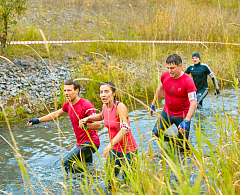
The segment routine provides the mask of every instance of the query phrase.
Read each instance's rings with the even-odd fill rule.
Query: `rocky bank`
[[[13,61],[14,64],[7,62],[0,62],[0,98],[4,106],[10,104],[13,108],[21,105],[26,109],[28,113],[32,113],[33,106],[37,107],[42,104],[42,100],[46,103],[53,103],[53,83],[58,95],[59,95],[61,90],[60,86],[64,80],[71,78],[71,74],[74,70],[74,67],[70,67],[70,62],[53,62],[51,65],[51,72],[50,69],[50,65],[48,61],[45,62],[32,59],[24,61],[20,60]]]

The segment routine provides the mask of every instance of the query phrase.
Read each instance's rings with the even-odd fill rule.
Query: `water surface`
[[[61,140],[63,155],[66,155],[72,149],[69,147],[75,147],[75,136],[68,116],[65,116],[59,119],[59,125],[64,134],[65,138],[62,135],[59,141],[58,131],[54,122],[47,122],[32,126],[33,127],[26,126],[27,119],[17,122],[12,122],[11,126],[13,133],[21,154],[25,160],[33,170],[44,186],[46,188],[54,183],[59,181],[64,182],[63,172],[61,165],[61,156],[59,142]],[[215,129],[216,120],[213,114],[216,111],[222,114],[223,103],[224,101],[224,107],[227,112],[232,112],[233,115],[237,115],[238,98],[236,92],[233,88],[227,88],[217,100],[211,91],[204,100],[203,107],[195,112],[195,119],[193,118],[191,122],[191,127],[190,140],[193,146],[197,148],[197,142],[195,136],[196,133],[194,125],[201,119],[201,124],[203,128],[203,132],[207,133],[209,139],[213,144],[218,138],[215,134]],[[0,139],[0,144],[1,148],[0,153],[0,189],[12,194],[25,194],[21,173],[12,149],[3,139]],[[136,109],[130,112],[131,129],[138,145],[140,145],[140,135],[142,135],[142,141],[143,149],[147,152],[149,145],[149,141],[151,137],[151,130],[156,122],[156,117],[150,117],[148,112],[139,102]],[[103,128],[99,133],[101,144],[99,149],[99,153],[102,154],[104,148],[108,142],[108,133],[106,128]],[[32,184],[34,186],[35,194],[40,194],[45,193],[37,180],[30,170],[28,169]],[[0,123],[0,134],[8,140],[12,145],[12,143],[9,131],[5,123]],[[62,189],[60,185],[56,184],[51,188],[53,193],[59,194]],[[73,182],[73,194],[78,194],[78,185],[77,180]],[[99,162],[98,155],[94,155],[95,162],[99,169],[102,169]],[[158,111],[161,112],[163,107],[164,100],[159,100],[160,106]],[[153,142],[153,146],[156,151],[158,151],[157,145]],[[172,129],[176,134],[177,128],[173,125]],[[203,144],[203,149],[207,151],[207,146]],[[88,169],[94,169],[91,164]],[[209,127],[206,128],[204,124]]]

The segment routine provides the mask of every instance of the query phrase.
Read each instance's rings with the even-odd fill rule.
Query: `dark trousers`
[[[207,95],[208,93],[208,89],[201,89],[197,91],[197,98],[198,108],[200,108],[202,106],[203,100]]]
[[[120,171],[122,165],[125,160],[124,155],[125,154],[127,161],[129,164],[130,165],[131,165],[134,154],[135,154],[139,151],[137,150],[133,152],[124,153],[120,152],[117,151],[112,149],[112,150],[109,151],[110,165],[114,165],[114,172],[116,177],[117,177]],[[126,174],[127,173],[123,172],[123,179],[126,180]]]
[[[72,167],[73,162],[79,161],[83,163],[92,163],[93,159],[92,158],[93,153],[95,153],[96,152],[91,143],[89,142],[85,142],[85,143],[80,145],[72,150],[68,155],[64,157],[64,164],[66,172],[68,173]],[[97,150],[99,147],[100,146],[96,146]],[[79,172],[78,170],[74,169],[75,171]]]
[[[169,115],[164,111],[162,111],[161,116],[157,121],[152,131],[154,135],[155,134],[158,138],[160,136],[160,132],[163,131],[168,128],[173,124],[175,124],[178,128],[179,124],[185,119],[182,117],[174,117]],[[185,135],[184,135],[178,131],[178,138],[181,140],[185,139],[184,138],[184,137],[188,140],[190,129],[190,125],[189,128],[185,130]]]

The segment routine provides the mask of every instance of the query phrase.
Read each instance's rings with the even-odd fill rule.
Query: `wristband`
[[[83,124],[83,128],[86,129],[87,127],[87,122],[84,122]]]
[[[125,129],[128,133],[130,129],[130,128],[128,124],[129,123],[124,122],[122,123],[120,123],[120,129]]]
[[[153,115],[153,113],[155,110],[155,106],[151,105],[150,106],[150,114]]]
[[[29,120],[29,123],[32,123],[32,125],[37,124],[39,123],[39,119],[33,119]]]

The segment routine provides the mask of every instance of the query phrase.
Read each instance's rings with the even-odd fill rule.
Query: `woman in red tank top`
[[[110,82],[105,82],[100,85],[100,96],[103,103],[102,112],[99,114],[87,117],[81,120],[79,126],[84,125],[85,122],[90,121],[99,121],[104,120],[104,125],[108,128],[110,143],[104,148],[103,153],[105,159],[110,158],[110,163],[114,163],[115,168],[114,169],[116,177],[118,175],[122,164],[121,158],[123,159],[124,154],[130,165],[132,160],[133,154],[137,152],[137,145],[135,140],[131,132],[130,124],[129,120],[128,111],[125,105],[120,102],[115,100],[116,90],[115,85]],[[123,172],[123,178],[125,179],[126,174]]]

